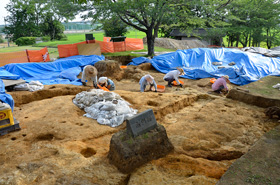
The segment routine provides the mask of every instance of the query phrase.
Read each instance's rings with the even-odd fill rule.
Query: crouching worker
[[[109,79],[106,77],[100,77],[98,81],[98,84],[103,87],[105,87],[110,91],[114,91],[115,90],[115,86],[114,82],[110,79]]]
[[[140,79],[139,83],[140,85],[140,91],[143,92],[145,91],[147,85],[150,85],[149,91],[150,90],[151,92],[153,85],[155,89],[155,92],[157,92],[157,85],[153,77],[149,74],[148,74],[144,76]]]
[[[96,89],[97,85],[97,76],[98,72],[96,68],[94,66],[88,65],[83,68],[82,76],[81,80],[83,85],[86,86],[86,80],[88,81],[92,81],[93,83],[93,85]]]
[[[228,90],[227,83],[230,83],[229,78],[229,76],[227,75],[223,76],[222,77],[217,79],[212,86],[212,90],[215,92],[221,94],[219,93],[224,92],[224,94],[228,93]]]
[[[184,75],[185,74],[183,69],[181,68],[177,68],[177,70],[174,70],[169,72],[165,75],[163,79],[168,82],[168,87],[172,87],[172,82],[175,80],[180,87],[183,87],[181,83],[179,82],[178,78],[180,75]]]

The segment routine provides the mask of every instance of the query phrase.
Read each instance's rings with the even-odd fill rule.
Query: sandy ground
[[[216,96],[206,93],[210,90],[209,79],[193,80],[182,79],[184,83],[184,88],[167,88],[165,93],[145,92],[140,94],[138,80],[124,79],[116,82],[116,92],[141,112],[152,107],[155,114],[157,121],[165,127],[169,138],[175,148],[174,152],[160,159],[152,161],[128,174],[121,173],[108,161],[107,157],[111,136],[120,130],[125,129],[126,123],[116,128],[100,125],[94,120],[82,116],[85,112],[74,105],[71,101],[77,93],[90,88],[67,85],[58,85],[46,86],[44,90],[35,92],[11,92],[17,105],[14,111],[15,118],[20,121],[22,130],[10,133],[0,138],[0,184],[68,184],[118,184],[122,185],[145,184],[199,184],[215,185],[233,162],[247,152],[262,135],[280,124],[275,120],[270,120],[265,116],[263,108],[245,104],[222,96]],[[144,72],[153,74],[158,84],[167,85],[161,78],[165,75],[152,70]]]

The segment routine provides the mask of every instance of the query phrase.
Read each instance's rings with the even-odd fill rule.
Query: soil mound
[[[113,60],[104,60],[96,63],[93,65],[97,68],[98,72],[98,77],[106,76],[107,77],[118,80],[121,80],[124,72],[120,67],[120,66],[118,62]]]
[[[197,39],[185,40],[178,40],[167,38],[156,38],[155,41],[155,46],[159,47],[163,47],[164,48],[177,50],[180,49],[200,48],[204,48],[208,46],[202,42],[201,41]],[[147,41],[146,38],[144,38],[143,41],[146,45]]]

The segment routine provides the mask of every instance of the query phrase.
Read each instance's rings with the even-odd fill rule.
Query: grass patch
[[[33,46],[38,47],[45,47],[43,46],[52,47],[57,47],[57,45],[70,44],[81,42],[85,41],[85,34],[90,33],[92,33],[95,38],[95,40],[102,41],[103,41],[104,33],[105,32],[100,31],[98,32],[94,31],[96,32],[92,32],[76,33],[66,34],[66,35],[68,39],[67,41],[61,41],[57,40],[46,42],[38,43],[33,45]],[[136,31],[131,30],[131,31],[126,34],[125,36],[128,38],[142,38],[146,36],[144,32]]]
[[[228,37],[226,36],[224,37],[223,38],[223,43],[225,47],[228,47]],[[260,47],[268,49],[267,48],[267,46],[266,42],[261,42],[260,45]],[[243,48],[243,46],[239,41],[238,47]],[[234,48],[236,46],[236,42],[234,42],[233,45]],[[247,47],[249,47],[248,44]],[[252,47],[251,45],[250,47]]]
[[[249,84],[243,86],[240,88],[248,89],[250,92],[251,93],[264,96],[266,97],[279,99],[279,90],[275,88],[271,87],[279,82],[280,77],[278,76],[267,76],[255,82],[253,82]]]
[[[259,175],[252,175],[248,177],[247,176],[246,182],[254,184],[259,184],[268,185],[272,185],[272,182],[270,178],[267,178],[263,176]]]

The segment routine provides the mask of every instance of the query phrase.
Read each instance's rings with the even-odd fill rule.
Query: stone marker
[[[132,134],[133,137],[146,133],[148,131],[153,129],[157,127],[157,123],[152,109],[149,109],[147,110],[127,119],[127,130],[128,134]]]
[[[112,136],[110,144],[110,148],[108,156],[110,163],[114,165],[123,173],[131,173],[133,170],[150,161],[163,157],[173,150],[174,148],[167,136],[164,126],[157,124],[152,110],[150,109],[139,114],[135,117],[130,118],[127,122],[127,130],[122,130],[116,133]],[[133,119],[138,118],[135,120]]]

